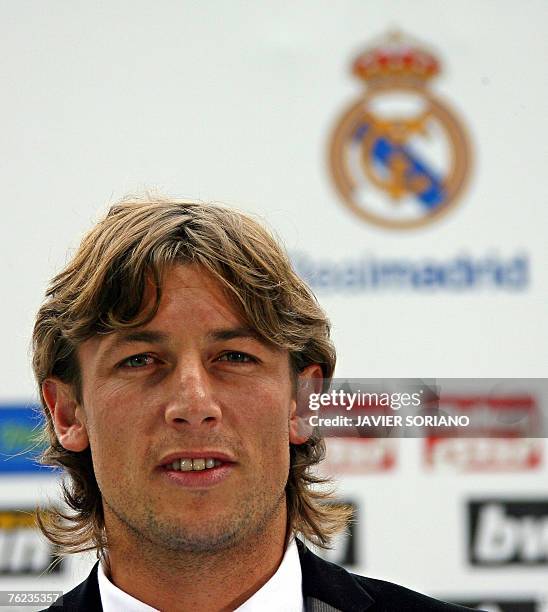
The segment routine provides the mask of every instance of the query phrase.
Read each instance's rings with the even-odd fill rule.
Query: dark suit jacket
[[[302,588],[306,612],[465,612],[468,608],[441,602],[388,582],[364,577],[349,573],[341,567],[323,560],[314,554],[297,539],[302,571]],[[98,584],[96,563],[87,579],[63,597],[63,611],[72,612],[102,612]],[[52,612],[60,612],[60,608],[52,606],[48,609]]]

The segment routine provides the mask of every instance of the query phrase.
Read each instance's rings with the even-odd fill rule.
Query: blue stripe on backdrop
[[[9,473],[17,473],[40,472],[46,474],[51,474],[51,469],[37,464],[37,458],[43,448],[37,441],[37,435],[43,425],[43,420],[37,407],[31,404],[5,405],[0,404],[0,474]]]

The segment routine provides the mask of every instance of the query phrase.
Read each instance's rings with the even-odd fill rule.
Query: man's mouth
[[[167,455],[161,462],[159,468],[163,474],[171,483],[188,488],[207,488],[220,483],[232,474],[237,464],[233,456],[225,453],[209,449],[200,449],[192,450],[188,449]]]
[[[168,454],[160,461],[160,467],[169,471],[177,471],[186,472],[210,470],[225,465],[235,464],[235,459],[231,454],[211,449],[199,449],[193,450],[187,449],[177,452]]]
[[[169,470],[180,471],[184,472],[193,471],[200,471],[214,468],[222,465],[223,461],[209,457],[205,457],[203,458],[183,458],[175,460],[164,467]]]

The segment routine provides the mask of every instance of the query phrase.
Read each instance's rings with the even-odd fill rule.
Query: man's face
[[[239,542],[268,525],[275,516],[283,516],[289,463],[289,442],[302,443],[296,432],[295,406],[288,353],[261,342],[245,325],[217,283],[201,267],[190,265],[172,267],[166,275],[159,310],[153,320],[143,327],[92,338],[81,345],[78,354],[82,375],[82,404],[76,410],[90,444],[96,477],[102,494],[108,527],[109,514],[119,523],[153,543],[172,550],[215,551]],[[182,458],[184,468],[194,471],[177,471],[177,463]]]

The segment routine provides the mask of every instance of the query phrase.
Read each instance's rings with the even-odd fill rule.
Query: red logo
[[[538,432],[539,410],[535,396],[528,394],[483,395],[479,394],[442,394],[439,399],[439,411],[453,414],[461,414],[469,416],[475,430],[466,432],[466,437],[455,437],[454,431],[451,437],[432,435],[425,438],[425,460],[428,467],[444,468],[463,471],[517,471],[537,469],[541,466],[543,458],[543,440],[531,436]]]

